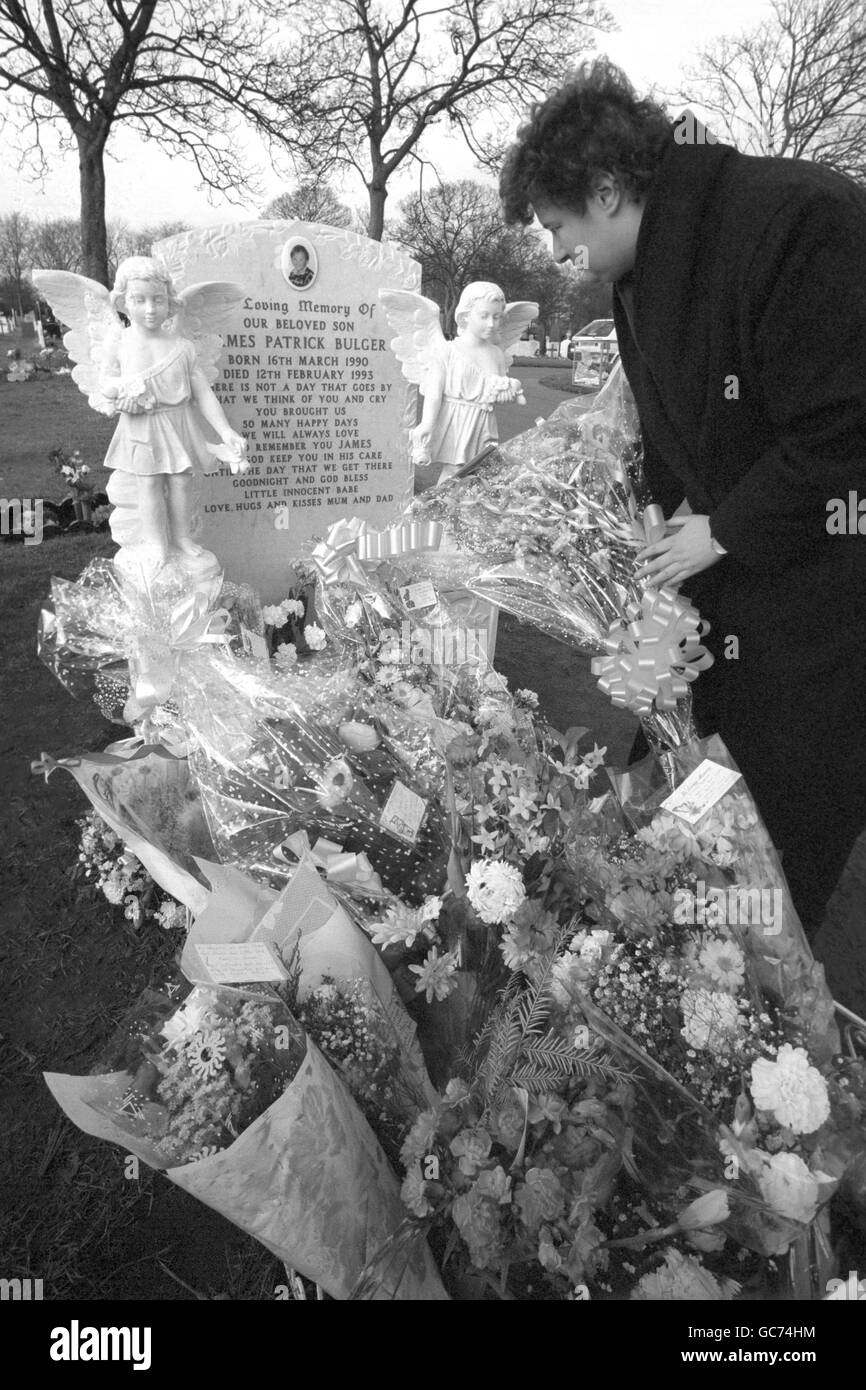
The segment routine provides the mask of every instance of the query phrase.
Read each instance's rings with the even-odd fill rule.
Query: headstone
[[[245,287],[246,298],[222,332],[225,343],[215,390],[233,427],[249,439],[250,469],[234,477],[227,467],[200,480],[203,530],[196,538],[219,558],[229,579],[254,585],[266,604],[284,598],[291,581],[291,564],[339,519],[358,515],[380,529],[396,521],[413,495],[407,428],[415,423],[416,393],[402,378],[398,362],[388,347],[391,335],[377,297],[380,288],[418,289],[421,267],[394,247],[318,223],[255,221],[193,229],[155,245],[179,289],[207,280],[233,281]]]

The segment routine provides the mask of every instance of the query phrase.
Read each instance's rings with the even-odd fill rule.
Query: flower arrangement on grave
[[[169,894],[165,893],[123,841],[94,809],[77,821],[80,831],[78,860],[74,868],[74,878],[99,892],[113,905],[123,907],[125,919],[137,930],[148,923],[155,923],[167,931],[184,930],[188,924],[188,910]]]
[[[94,487],[90,477],[90,466],[84,462],[78,448],[69,455],[61,446],[50,451],[48,457],[57,472],[61,475],[70,491],[70,495],[77,501],[89,500],[93,495]]]

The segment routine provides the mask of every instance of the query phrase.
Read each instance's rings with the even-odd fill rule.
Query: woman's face
[[[465,331],[484,343],[497,338],[502,321],[504,309],[502,303],[497,299],[474,301],[466,314],[465,325]]]
[[[633,268],[642,206],[625,200],[612,181],[599,186],[599,190],[587,199],[586,211],[582,213],[552,202],[540,201],[534,205],[535,214],[542,226],[552,234],[552,255],[558,263],[574,262],[590,283],[614,283]]]
[[[124,296],[124,311],[131,322],[148,333],[158,332],[170,314],[169,297],[166,287],[162,282],[149,280],[133,279],[128,283]]]

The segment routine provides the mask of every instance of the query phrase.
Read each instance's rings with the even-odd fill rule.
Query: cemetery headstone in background
[[[403,378],[389,344],[391,335],[377,298],[380,288],[417,289],[421,281],[419,264],[394,248],[341,229],[303,222],[258,221],[192,230],[159,242],[153,250],[167,265],[178,289],[206,280],[233,281],[243,286],[247,296],[222,333],[225,343],[215,390],[233,427],[249,439],[250,468],[234,477],[227,467],[200,480],[203,529],[198,539],[219,557],[228,578],[253,584],[266,604],[284,598],[291,580],[290,565],[341,517],[360,516],[381,529],[397,520],[413,493],[407,431],[416,421],[416,392]]]

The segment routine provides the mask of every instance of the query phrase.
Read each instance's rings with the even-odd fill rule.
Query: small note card
[[[394,784],[380,818],[380,824],[383,829],[409,844],[415,844],[427,807],[426,801],[398,780]]]
[[[691,825],[695,825],[728,791],[743,775],[706,758],[661,804],[662,808],[682,818]]]
[[[241,638],[244,652],[257,660],[268,662],[269,658],[267,643],[264,637],[241,625]]]
[[[281,981],[288,978],[288,974],[273,948],[265,941],[251,941],[240,943],[200,943],[194,946],[203,967],[215,984],[237,984],[241,983]]]
[[[407,608],[413,611],[424,610],[435,606],[437,602],[434,586],[429,579],[399,588],[400,597]]]

